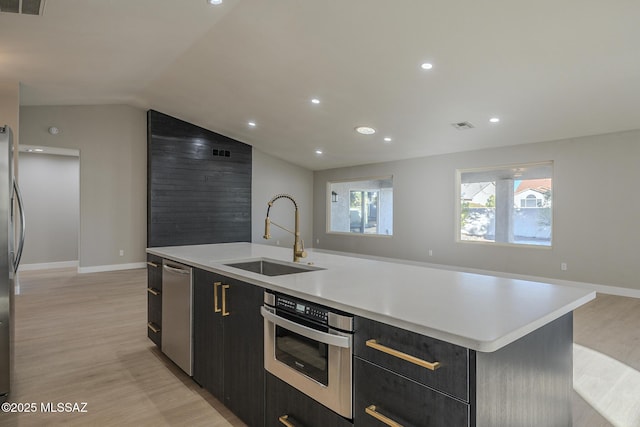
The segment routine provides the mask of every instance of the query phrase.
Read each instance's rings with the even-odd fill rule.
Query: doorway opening
[[[18,181],[23,197],[26,227],[24,248],[19,271],[74,267],[77,268],[79,259],[80,199],[79,195],[80,185],[80,161],[79,150],[20,145],[18,161]]]

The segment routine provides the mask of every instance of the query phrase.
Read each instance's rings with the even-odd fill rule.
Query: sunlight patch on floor
[[[574,390],[598,412],[616,427],[635,427],[640,426],[640,372],[604,354],[574,343]]]

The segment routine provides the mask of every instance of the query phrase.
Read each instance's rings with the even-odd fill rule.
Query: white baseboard
[[[111,265],[103,265],[87,267],[78,267],[78,273],[82,274],[89,273],[103,272],[134,269],[146,268],[146,262],[140,262],[138,263],[119,264]]]
[[[79,267],[78,261],[65,261],[63,262],[42,263],[24,264],[20,265],[19,272],[24,271],[29,271],[66,268],[77,268],[79,274],[88,273],[103,272],[143,268],[147,267],[145,262],[123,264],[107,265],[84,267]]]
[[[78,260],[74,261],[68,261],[45,263],[21,264],[18,271],[25,271],[44,270],[51,269],[70,268],[74,268],[78,267]]]

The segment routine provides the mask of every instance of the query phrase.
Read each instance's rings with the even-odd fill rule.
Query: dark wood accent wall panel
[[[153,110],[148,110],[148,204],[147,247],[251,241],[251,193],[252,151],[251,146]]]

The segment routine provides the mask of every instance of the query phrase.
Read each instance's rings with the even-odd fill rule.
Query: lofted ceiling
[[[313,170],[574,137],[640,128],[640,2],[629,0],[580,0],[521,2],[511,0],[457,1],[413,0],[386,1],[376,0],[227,0],[215,7],[202,0],[47,0],[42,17],[0,12],[0,78],[21,81],[21,105],[70,105],[123,103],[158,110],[255,146],[262,151]],[[377,129],[374,135],[360,135],[353,129],[362,124]],[[473,129],[457,130],[451,123],[471,122]],[[434,65],[429,71],[419,67],[425,61]],[[491,117],[499,117],[500,123],[489,123]]]

